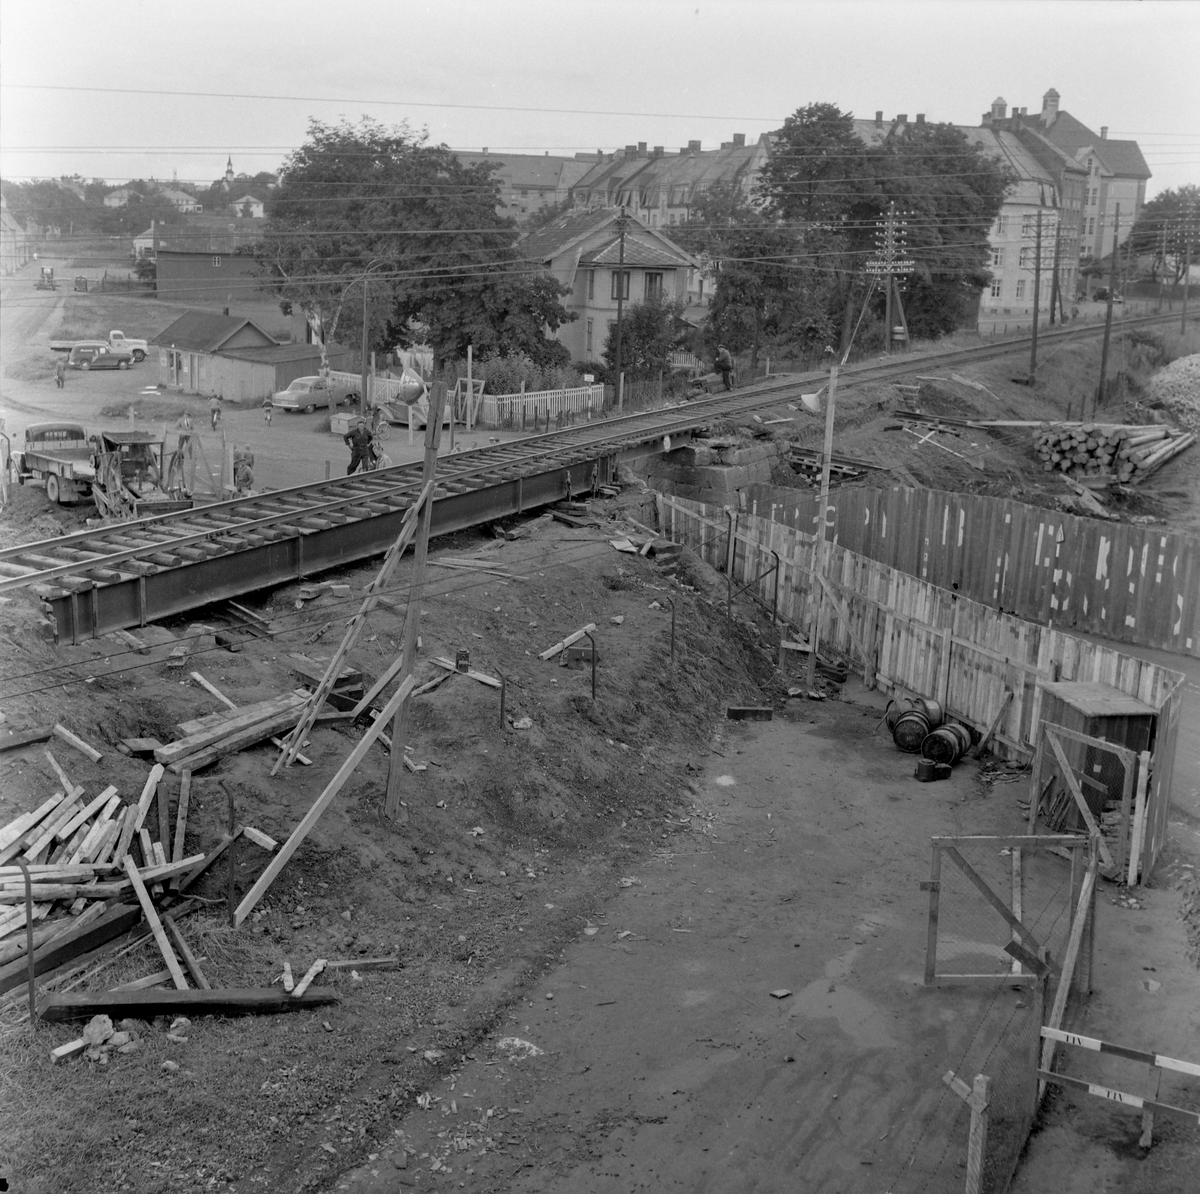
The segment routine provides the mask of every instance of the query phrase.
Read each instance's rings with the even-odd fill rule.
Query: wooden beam
[[[840,616],[864,664],[870,664],[869,655],[862,641],[855,632],[847,606],[831,585],[824,575],[817,573],[817,578],[838,615]]]
[[[327,964],[325,960],[318,958],[296,985],[290,996],[292,998],[301,998],[315,978],[325,970]]]
[[[1047,725],[1043,729],[1064,779],[1087,827],[1090,835],[1097,839],[1100,854],[1106,868],[1112,868],[1114,863],[1100,830],[1090,809],[1062,748],[1052,728]]]
[[[25,731],[8,733],[0,736],[0,753],[28,745],[46,741],[53,736],[54,726],[44,726]]]
[[[166,962],[176,988],[182,991],[188,989],[188,985],[140,875],[137,867],[131,858],[127,856],[124,865],[143,913],[163,957]]]
[[[132,832],[136,833],[142,829],[146,815],[155,796],[157,785],[163,775],[165,768],[161,763],[157,763],[152,767],[136,806],[136,811],[132,824]]]
[[[999,708],[988,728],[975,749],[974,758],[980,758],[991,739],[998,729],[1003,716],[1014,697],[1014,691],[1010,689],[1005,691]]]
[[[224,988],[226,989],[105,992],[80,992],[47,995],[39,1005],[39,1017],[48,1022],[88,1019],[97,1014],[145,1019],[157,1016],[216,1014],[226,1015],[280,1013],[339,1003],[341,997],[330,988],[308,992],[300,997],[270,988]]]
[[[239,904],[235,916],[235,925],[240,925],[253,909],[295,851],[303,841],[328,806],[355,770],[386,723],[410,694],[415,684],[414,678],[408,675],[402,683],[379,718],[370,725],[357,745],[264,872]]]
[[[955,847],[944,847],[945,851],[984,898],[1016,933],[1018,933],[1035,953],[1041,950],[1042,944],[1025,924],[1018,919],[959,852]]]
[[[547,660],[554,656],[581,639],[587,634],[596,630],[596,624],[590,623],[542,652],[537,656],[541,660]]]
[[[81,796],[84,787],[75,784],[68,778],[63,769],[49,749],[45,749],[43,753],[61,783],[68,794],[73,797]]]
[[[177,862],[182,859],[184,847],[188,814],[189,810],[192,775],[190,770],[184,769],[181,774],[180,781],[180,791],[178,800],[175,831],[172,849],[172,861]]]
[[[231,709],[238,709],[237,705],[199,672],[191,672],[190,677],[218,700]],[[296,753],[295,760],[303,765],[308,766],[312,764],[312,760],[302,754]],[[283,740],[273,736],[269,741],[281,751],[285,745]]]
[[[433,657],[430,661],[435,665],[443,668],[452,673],[464,674],[473,679],[488,686],[498,689],[502,687],[500,680],[484,673],[469,669],[466,673],[458,673],[456,665],[449,659],[442,657]]]
[[[94,763],[99,762],[103,756],[101,752],[94,748],[60,724],[54,724],[52,733],[73,747]]]
[[[199,988],[205,990],[211,990],[211,985],[199,967],[199,962],[183,937],[173,918],[168,914],[164,914],[162,920],[189,972]]]

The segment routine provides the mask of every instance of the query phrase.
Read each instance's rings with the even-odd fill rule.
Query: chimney
[[[1027,107],[1024,106],[1020,108],[1020,116],[1025,117],[1027,114]]]
[[[921,113],[918,113],[915,118],[916,124],[919,125],[925,125],[925,114]]]
[[[997,97],[993,102],[991,108],[991,116],[993,121],[1006,119],[1007,105],[1003,97]]]
[[[639,156],[644,157],[647,155],[647,142],[639,142],[637,146],[637,151]]]
[[[877,110],[875,116],[875,124],[876,128],[882,128],[883,122],[883,110]]]
[[[1057,119],[1060,95],[1054,88],[1050,88],[1043,96],[1042,118],[1045,125],[1048,129]]]
[[[907,125],[907,114],[897,114],[895,121],[897,126]]]
[[[637,146],[634,144],[627,144],[625,147],[625,157],[630,158],[636,156],[637,150]]]
[[[722,150],[732,148],[733,143],[729,141],[725,142],[721,142],[720,147]]]
[[[735,133],[733,136],[733,145],[736,147],[745,147],[745,133]]]
[[[1100,133],[1100,139],[1105,140],[1107,139],[1108,130],[1108,126],[1101,126]]]
[[[653,148],[652,157],[660,157],[664,156],[665,151],[664,147],[660,145]]]
[[[689,140],[688,145],[688,152],[701,152],[701,140]]]
[[[484,146],[483,148],[482,146],[482,152],[484,155],[488,154],[489,150],[488,146]]]

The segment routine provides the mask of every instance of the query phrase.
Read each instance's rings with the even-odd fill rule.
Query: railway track
[[[420,461],[368,474],[356,474],[131,522],[107,526],[0,551],[0,592],[32,587],[54,616],[58,638],[76,642],[308,576],[382,553],[397,536],[404,513],[420,490]],[[693,433],[723,419],[747,416],[795,398],[825,378],[813,372],[660,410],[602,419],[512,442],[442,457],[438,463],[431,533],[444,534],[588,492],[614,480],[618,463],[687,443]],[[962,350],[860,364],[841,371],[840,384],[846,387],[990,359],[1023,350],[1027,337]],[[1045,346],[1103,330],[1095,327],[1041,331],[1039,341]],[[1156,324],[1164,316],[1122,321],[1122,327]]]

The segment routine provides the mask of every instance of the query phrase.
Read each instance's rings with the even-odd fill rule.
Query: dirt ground
[[[879,695],[850,687],[823,703],[789,701],[773,658],[778,635],[748,602],[725,618],[723,579],[691,560],[677,580],[608,546],[622,508],[641,517],[633,490],[617,503],[596,503],[599,531],[550,526],[529,540],[502,544],[483,531],[437,541],[431,560],[485,561],[508,578],[432,567],[422,606],[421,678],[436,673],[428,658],[469,649],[474,668],[507,677],[508,721],[502,727],[496,690],[457,676],[415,704],[406,744],[426,771],[404,776],[405,821],[392,825],[380,813],[389,755],[377,745],[241,931],[224,925],[225,863],[199,889],[208,904],[180,924],[215,987],[270,983],[286,958],[298,974],[315,959],[400,955],[399,969],[327,973],[343,1003],[324,1012],[236,1020],[196,1019],[182,1043],[167,1040],[167,1023],[141,1026],[138,1052],[51,1068],[48,1049],[74,1036],[69,1026],[42,1026],[33,1045],[15,1007],[0,1009],[0,1172],[29,1194],[124,1191],[632,1190],[912,1192],[962,1189],[965,1115],[940,1075],[994,1070],[979,1046],[1000,1023],[1021,1023],[1021,995],[1006,989],[994,999],[921,986],[930,833],[1014,831],[1021,777],[965,763],[948,784],[921,785],[881,730]],[[107,640],[55,649],[40,636],[36,607],[24,593],[0,607],[0,708],[12,728],[59,720],[106,751],[96,766],[64,747],[54,752],[75,783],[139,792],[147,767],[110,750],[121,736],[175,737],[175,724],[218,708],[187,672],[198,670],[240,704],[294,688],[287,651],[328,657],[375,566],[340,574],[353,596],[295,605],[294,585],[251,599],[274,633],[229,654],[207,637],[182,671],[165,662],[190,619],[169,623],[147,657]],[[1173,851],[1135,907],[1107,885],[1100,900],[1095,993],[1082,1031],[1195,1060],[1200,1019],[1198,824],[1173,822]],[[1183,1127],[1162,1122],[1149,1155],[1139,1156],[1137,1115],[1084,1096],[1053,1095],[1016,1181],[1019,1192],[1189,1191],[1200,1153]],[[230,792],[240,821],[283,840],[352,748],[360,731],[325,727],[312,734],[311,765],[271,780],[272,750],[249,750],[195,777],[187,851],[210,848],[224,828]],[[847,390],[836,449],[894,464],[924,483],[1054,501],[1021,439],[967,437],[963,451],[983,450],[984,471],[884,427],[902,394],[885,386]],[[1036,418],[1077,401],[1087,379],[1073,348],[1045,364],[1049,399],[1007,382],[1011,361],[969,371],[993,396],[945,379],[922,385],[922,409]],[[138,374],[94,375],[60,401],[48,376],[15,377],[6,344],[0,404],[28,422],[72,410],[87,422],[128,401]],[[227,412],[287,484],[313,478],[329,451],[316,414],[263,425],[260,411]],[[0,824],[44,799],[56,781],[39,747],[2,756]],[[1189,524],[1200,492],[1193,451],[1162,471],[1161,493],[1124,513]],[[40,490],[21,490],[0,521],[4,543],[48,536],[92,511],[50,511]],[[597,699],[586,668],[536,660],[537,652],[590,620],[599,625]],[[399,648],[403,611],[378,609],[351,660],[373,677]],[[162,968],[151,945],[128,954],[88,981],[102,989]],[[1070,1071],[1142,1092],[1138,1067],[1087,1054]],[[1061,884],[1050,862],[1032,884],[1055,941],[1062,935]],[[4,306],[31,354],[63,315]],[[994,926],[968,916],[952,933],[964,954],[995,952]],[[247,842],[236,855],[237,891],[248,890],[268,856]],[[775,721],[747,726],[722,720],[728,704],[772,705]],[[1196,1082],[1163,1081],[1164,1100],[1200,1107]],[[678,608],[676,665],[670,650],[670,597]],[[403,603],[407,564],[393,586]]]

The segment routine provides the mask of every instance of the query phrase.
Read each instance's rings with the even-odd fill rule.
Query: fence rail
[[[526,427],[526,423],[556,421],[583,413],[603,410],[605,388],[601,383],[576,387],[563,387],[559,389],[498,395],[484,394],[478,420],[481,425],[493,427]]]

